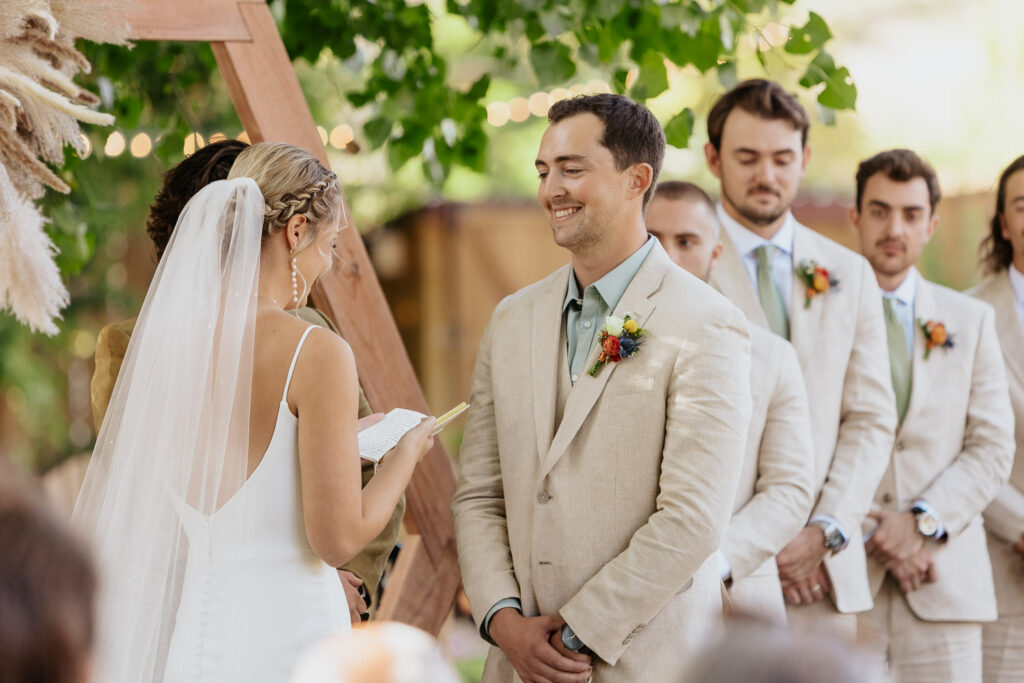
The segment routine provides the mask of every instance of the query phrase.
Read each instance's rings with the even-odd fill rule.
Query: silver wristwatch
[[[844,537],[838,526],[833,522],[822,520],[812,520],[807,526],[814,526],[822,530],[824,537],[824,547],[832,552],[836,552],[844,547],[845,543]]]
[[[585,649],[585,646],[572,629],[567,624],[563,624],[560,635],[563,646],[567,649],[573,652],[579,652]]]

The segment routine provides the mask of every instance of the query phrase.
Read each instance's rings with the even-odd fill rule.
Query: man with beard
[[[980,682],[982,678],[982,622],[996,619],[997,609],[982,513],[1007,480],[1014,459],[1013,416],[992,306],[924,279],[913,266],[937,227],[936,207],[941,196],[935,171],[912,150],[898,149],[883,152],[861,163],[856,174],[856,205],[850,217],[859,234],[861,250],[873,267],[882,291],[892,380],[899,423],[891,461],[874,498],[874,505],[864,529],[874,608],[857,616],[863,641],[875,641],[896,679],[909,683],[916,681]]]
[[[752,410],[745,457],[731,519],[716,557],[719,570],[728,591],[732,613],[756,616],[780,624],[787,620],[775,556],[805,524],[812,505],[813,455],[806,391],[797,357],[790,343],[757,325],[751,327],[751,388]],[[701,188],[689,182],[669,181],[659,184],[646,214],[647,231],[657,237],[675,264],[706,282],[723,251],[715,204]]]
[[[864,548],[856,536],[889,460],[895,425],[894,397],[886,363],[886,337],[878,286],[868,263],[860,256],[797,223],[789,211],[810,158],[807,113],[794,96],[774,82],[759,79],[742,82],[716,102],[708,118],[709,143],[705,147],[706,160],[713,174],[722,182],[718,215],[723,227],[721,260],[708,281],[741,308],[751,321],[789,340],[796,349],[809,397],[815,472],[815,501],[809,521],[776,557],[791,622],[813,628],[827,627],[852,637],[856,629],[855,613],[871,609]]]

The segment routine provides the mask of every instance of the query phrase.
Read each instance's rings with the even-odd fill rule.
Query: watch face
[[[934,536],[938,529],[938,522],[936,518],[927,514],[919,514],[917,518],[917,524],[919,532],[928,537]]]

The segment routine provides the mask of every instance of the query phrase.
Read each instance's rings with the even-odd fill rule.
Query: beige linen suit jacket
[[[569,387],[562,305],[572,267],[568,266],[503,300],[496,309],[478,351],[453,510],[464,585],[477,622],[502,598],[520,598],[525,616],[560,614],[596,655],[594,681],[676,680],[695,645],[715,630],[721,615],[721,580],[710,557],[720,543],[734,499],[750,412],[748,331],[743,315],[710,287],[674,265],[656,242],[612,314],[629,314],[650,332],[636,356],[605,366],[597,376],[584,375]],[[501,650],[492,646],[484,671],[485,682],[518,680]],[[560,394],[566,398],[560,423],[555,422]],[[597,344],[586,361],[588,369],[599,355]]]
[[[839,612],[850,613],[871,609],[872,600],[866,576],[866,556],[857,534],[888,462],[897,420],[888,362],[887,342],[880,293],[873,271],[863,257],[797,223],[793,247],[794,280],[791,305],[790,336],[799,360],[808,394],[815,462],[815,503],[811,515],[824,514],[836,518],[851,536],[849,546],[824,561],[834,589],[831,596]],[[721,261],[713,271],[709,282],[743,310],[750,321],[767,329],[767,321],[747,272],[727,233],[723,232]],[[796,268],[804,260],[817,262],[839,280],[839,285],[812,299],[810,306],[805,307],[806,285],[797,277]]]
[[[873,501],[876,507],[898,512],[909,510],[916,500],[925,500],[935,509],[949,536],[946,542],[925,544],[935,562],[938,579],[904,596],[917,618],[930,621],[988,621],[996,618],[996,602],[981,513],[1008,479],[1013,458],[1013,418],[992,307],[969,296],[918,278],[914,304],[915,327],[910,401],[903,421],[898,429],[891,460]],[[916,320],[943,322],[955,345],[950,349],[935,347],[925,360],[925,336]],[[870,582],[876,596],[886,573],[876,561],[869,559]],[[865,531],[875,524],[869,519]]]
[[[814,456],[806,391],[796,353],[788,342],[764,328],[752,326],[751,331],[751,382],[752,410],[745,457],[743,463],[732,516],[721,549],[730,564],[732,581],[728,592],[733,612],[755,615],[779,622],[787,620],[775,556],[805,524],[812,506]]]
[[[984,520],[988,533],[988,543],[1000,616],[1024,614],[1024,571],[1021,567],[1021,556],[1012,549],[1024,532],[1024,330],[1017,313],[1015,296],[1010,282],[1008,270],[1004,270],[985,281],[970,292],[995,308],[995,324],[1005,365],[1012,409],[1015,417],[1015,456],[1009,480],[984,512]]]

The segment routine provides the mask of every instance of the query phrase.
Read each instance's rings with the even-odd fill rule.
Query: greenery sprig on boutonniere
[[[820,294],[825,294],[830,288],[838,288],[839,280],[826,269],[822,267],[812,260],[804,260],[798,265],[797,274],[806,285],[805,298],[805,308],[809,308],[813,298]]]
[[[924,360],[928,359],[932,349],[937,347],[947,349],[953,349],[954,343],[944,324],[940,322],[932,320],[925,321],[919,318],[917,322],[925,337],[925,345]]]
[[[622,318],[608,316],[599,337],[601,352],[600,356],[587,373],[592,376],[596,376],[607,363],[617,363],[636,354],[643,342],[643,338],[649,332],[640,327],[638,323],[627,314]]]

